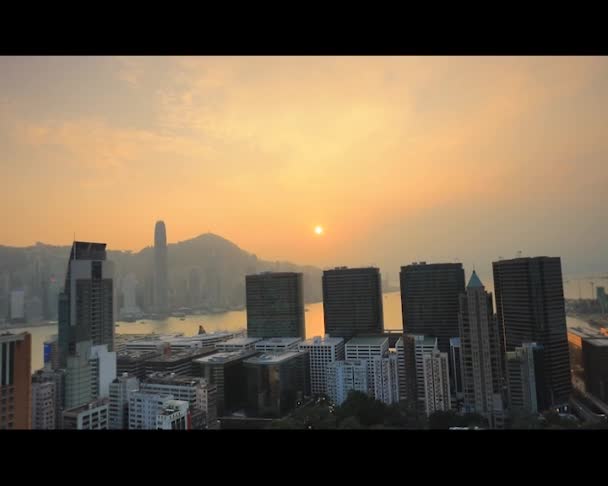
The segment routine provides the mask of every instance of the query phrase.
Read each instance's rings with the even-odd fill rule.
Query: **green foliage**
[[[482,428],[488,426],[485,420],[481,415],[474,413],[469,413],[461,415],[457,414],[455,411],[436,411],[429,418],[429,429],[448,429],[451,427],[474,427],[476,426]]]

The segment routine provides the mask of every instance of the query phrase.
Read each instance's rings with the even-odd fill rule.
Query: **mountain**
[[[322,270],[312,266],[301,266],[294,263],[262,260],[220,236],[209,232],[188,240],[168,244],[168,264],[172,303],[175,307],[206,305],[212,307],[241,306],[245,304],[245,275],[265,271],[294,271],[303,273],[305,302],[316,302],[322,299],[321,282]],[[4,297],[9,289],[26,288],[26,294],[39,297],[43,301],[47,282],[52,279],[62,287],[70,246],[54,246],[36,242],[35,246],[21,248],[0,246],[0,292]],[[132,272],[137,278],[137,299],[142,307],[146,307],[151,298],[153,279],[153,247],[149,246],[138,252],[108,250],[108,259],[115,263],[115,283],[119,307],[122,297],[120,292],[122,278]]]

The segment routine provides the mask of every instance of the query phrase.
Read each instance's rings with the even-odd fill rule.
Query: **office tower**
[[[304,306],[302,285],[303,279],[302,273],[276,273],[267,272],[259,274],[246,276],[246,299],[247,321],[247,337],[261,337],[265,338],[278,337],[296,337],[305,338],[305,327]]]
[[[458,336],[450,339],[449,361],[450,365],[450,386],[453,396],[457,402],[459,402],[464,399],[464,389],[462,363],[462,351],[461,340]]]
[[[441,352],[449,353],[449,339],[458,335],[458,327],[459,296],[464,290],[464,271],[461,263],[426,264],[426,261],[401,267],[400,276],[403,331],[408,334],[432,336],[438,338],[438,345]]]
[[[272,338],[264,339],[259,341],[254,344],[255,351],[269,353],[279,353],[290,350],[297,350],[299,345],[302,341],[302,338],[298,337],[274,337]]]
[[[63,418],[62,429],[69,430],[107,430],[109,427],[109,406],[107,398],[99,400],[95,400],[77,407],[66,410],[63,414]]]
[[[349,392],[356,391],[367,394],[369,393],[368,376],[368,368],[366,360],[345,360],[343,361],[336,361],[332,362],[327,365],[327,372],[326,385],[328,398],[334,405],[339,406],[348,398]]]
[[[388,338],[381,336],[373,336],[369,337],[356,337],[349,340],[345,346],[345,359],[350,361],[355,360],[364,360],[367,362],[368,374],[368,394],[374,398],[374,368],[372,364],[373,358],[384,358],[388,357],[389,349]]]
[[[189,405],[187,401],[175,400],[172,395],[139,391],[129,393],[129,429],[155,430],[161,428],[171,427],[176,421],[188,424],[188,417]]]
[[[256,351],[246,350],[241,351],[220,352],[193,360],[193,375],[205,378],[208,384],[217,385],[217,413],[220,417],[231,413],[244,407],[247,401],[247,381],[246,372],[243,364],[244,360],[256,354]]]
[[[344,339],[336,337],[331,337],[327,336],[323,337],[316,336],[312,338],[299,343],[298,349],[301,351],[308,351],[310,358],[311,393],[314,395],[323,395],[327,394],[327,366],[331,363],[345,358],[345,350]]]
[[[191,430],[191,416],[188,402],[177,400],[169,400],[163,404],[158,413],[156,419],[156,430]]]
[[[60,428],[62,421],[62,416],[64,408],[65,392],[65,375],[66,371],[62,369],[53,370],[47,369],[42,369],[36,371],[32,376],[32,394],[35,384],[39,384],[49,382],[53,383],[55,396],[54,397],[53,405],[55,412],[54,422],[55,428]],[[35,403],[33,399],[31,403]]]
[[[109,400],[109,429],[120,430],[128,429],[129,422],[128,418],[129,402],[129,393],[139,390],[139,380],[134,376],[130,376],[126,373],[116,378],[110,385],[109,390],[110,395]]]
[[[465,410],[478,413],[488,420],[490,428],[495,428],[501,425],[504,419],[504,410],[502,397],[503,389],[503,381],[502,364],[503,360],[498,327],[493,310],[492,295],[486,291],[474,270],[465,291],[460,297],[460,310],[458,315],[462,350],[462,362],[464,382],[464,402]]]
[[[587,392],[605,403],[608,403],[608,340],[604,337],[596,338],[584,338],[582,341],[582,352],[584,371],[585,388]]]
[[[26,332],[18,334],[5,333],[0,335],[0,429],[31,429],[31,423],[31,335]]]
[[[447,411],[451,409],[451,400],[449,378],[449,373],[448,354],[440,352],[437,348],[430,352],[424,352],[422,355],[422,370],[424,378],[424,398],[426,415],[429,416],[435,412],[440,411]]]
[[[292,410],[310,394],[310,368],[308,351],[286,351],[278,354],[263,354],[245,359],[243,363],[246,372],[247,388],[247,399],[246,410],[249,416],[273,418],[280,418]]]
[[[93,373],[89,359],[92,345],[90,341],[82,341],[76,343],[76,348],[74,353],[69,355],[67,359],[65,377],[64,405],[66,410],[78,408],[95,400],[95,396],[93,392],[93,385],[94,380]]]
[[[201,422],[198,427],[193,424],[193,429],[205,428],[216,421],[217,417],[217,386],[209,384],[203,377],[183,376],[165,373],[152,373],[141,383],[140,390],[146,392],[162,394],[171,394],[175,399],[185,401],[190,404],[190,410],[193,415],[197,411],[203,412],[203,416]]]
[[[165,313],[169,311],[168,297],[169,293],[168,288],[168,266],[166,229],[163,221],[157,221],[155,226],[154,239],[154,307],[157,313]]]
[[[323,271],[322,283],[323,291],[323,305],[325,333],[333,337],[342,337],[346,339],[359,335],[381,334],[384,328],[383,317],[383,307],[381,281],[380,273],[378,268],[355,268],[339,267],[332,270]]]
[[[505,357],[506,367],[506,373],[508,389],[508,407],[510,411],[518,411],[530,414],[535,414],[539,412],[538,401],[538,392],[537,383],[542,385],[543,360],[543,348],[535,343],[524,343],[522,346],[517,348],[513,351],[507,352]]]
[[[261,338],[237,337],[225,341],[216,343],[215,346],[216,350],[222,352],[232,351],[247,350],[255,350],[255,344],[263,339]]]
[[[121,318],[126,319],[131,319],[136,318],[141,314],[141,310],[137,304],[137,288],[138,282],[135,274],[129,273],[122,279],[121,286],[123,301],[120,313]]]
[[[17,323],[23,323],[26,321],[25,310],[25,290],[21,289],[19,290],[14,290],[10,292],[10,314],[9,316],[10,322]]]
[[[43,360],[45,368],[52,370],[59,369],[59,359],[60,361],[58,338],[56,334],[51,337],[43,343]]]
[[[37,430],[52,430],[56,428],[56,397],[55,382],[50,380],[40,381],[36,380],[34,375],[32,381],[32,429]]]
[[[112,262],[106,261],[106,243],[77,242],[73,243],[67,270],[64,289],[59,298],[59,334],[60,366],[65,367],[69,356],[73,356],[76,351],[77,343],[90,341],[91,345],[107,345],[109,351],[113,351],[114,341],[113,288],[114,267]]]
[[[494,282],[498,324],[502,334],[505,351],[512,351],[528,342],[535,342],[544,347],[545,382],[540,394],[542,398],[539,407],[540,412],[550,407],[567,404],[571,390],[570,369],[561,265],[560,257],[533,257],[498,261],[493,263]]]
[[[92,346],[89,355],[89,362],[91,369],[91,393],[94,398],[105,398],[109,397],[109,389],[110,385],[117,376],[117,358],[115,352],[109,352],[106,345]]]

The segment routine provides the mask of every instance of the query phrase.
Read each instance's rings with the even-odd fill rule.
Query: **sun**
[[[315,234],[317,235],[321,235],[325,232],[324,231],[323,227],[318,225],[314,229]]]

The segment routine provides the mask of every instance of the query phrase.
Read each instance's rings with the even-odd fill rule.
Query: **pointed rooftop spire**
[[[483,288],[483,285],[476,273],[474,269],[471,276],[467,287],[467,289],[472,288]]]

